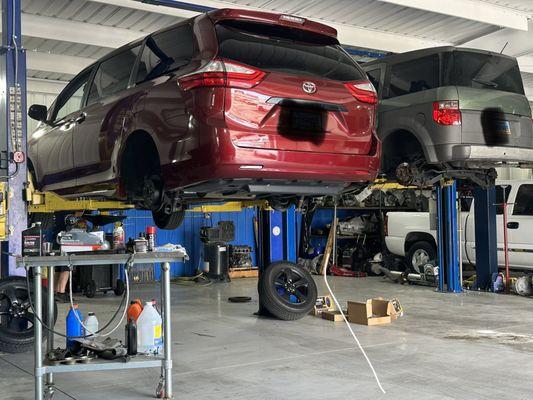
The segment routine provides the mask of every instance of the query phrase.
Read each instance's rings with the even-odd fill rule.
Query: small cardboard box
[[[331,321],[336,322],[343,321],[343,318],[341,313],[337,310],[333,310],[329,311],[323,311],[321,314],[322,318]],[[343,311],[346,316],[347,316],[347,311]]]
[[[382,299],[369,299],[364,303],[348,301],[348,315],[347,317],[349,322],[365,325],[375,325],[392,323],[391,315],[395,312],[390,301]]]

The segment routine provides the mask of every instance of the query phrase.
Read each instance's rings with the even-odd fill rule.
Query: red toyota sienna
[[[380,144],[375,133],[376,93],[363,71],[340,46],[333,28],[295,16],[227,9],[222,9],[189,19],[117,49],[81,72],[68,84],[49,109],[41,105],[30,106],[29,116],[42,122],[29,141],[30,172],[37,188],[72,197],[95,196],[131,201],[139,207],[151,210],[156,224],[162,228],[174,229],[182,221],[185,207],[189,203],[242,199],[268,199],[273,207],[281,207],[299,198],[340,193],[375,178],[380,162]]]

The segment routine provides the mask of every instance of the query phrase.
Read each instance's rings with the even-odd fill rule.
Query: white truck
[[[509,264],[512,269],[533,270],[533,180],[521,181],[496,181],[496,194],[498,265],[504,267],[503,220],[503,207],[499,205],[506,199],[509,204],[507,208],[508,225]],[[437,259],[436,230],[430,229],[436,225],[432,222],[433,216],[428,212],[388,212],[385,229],[385,240],[388,250],[396,255],[405,257],[407,265],[413,273],[421,273],[423,265]],[[461,248],[463,262],[475,264],[475,241],[474,208],[473,198],[461,201]]]

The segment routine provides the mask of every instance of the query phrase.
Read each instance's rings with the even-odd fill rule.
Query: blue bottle
[[[78,309],[78,305],[75,304],[73,309],[72,306],[66,318],[66,335],[70,337],[83,336],[83,329],[82,324],[79,322],[84,320],[82,314]],[[77,342],[73,340],[67,339],[67,349],[73,349],[77,344]]]

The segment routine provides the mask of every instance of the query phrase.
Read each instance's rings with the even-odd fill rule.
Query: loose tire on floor
[[[33,350],[34,338],[34,330],[33,326],[34,316],[29,305],[29,299],[27,287],[27,282],[25,277],[10,277],[0,280],[0,352],[13,353],[21,353]],[[47,289],[43,287],[42,298],[42,317],[45,324],[48,319],[47,305],[48,297]],[[13,300],[15,299],[21,307],[18,310],[20,315],[16,318],[13,311]],[[57,318],[57,305],[54,305],[54,323]],[[43,337],[46,337],[46,330],[43,328]],[[33,290],[31,287],[32,301],[34,301]]]
[[[282,320],[296,320],[305,317],[315,305],[317,296],[317,287],[312,277],[308,271],[296,264],[286,261],[280,261],[270,265],[261,273],[258,284],[259,297],[261,305],[272,315]]]

